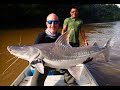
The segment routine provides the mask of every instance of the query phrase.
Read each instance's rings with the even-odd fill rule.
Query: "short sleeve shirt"
[[[70,17],[68,19],[67,17],[64,21],[63,25],[67,26],[67,30],[72,30],[72,31],[69,38],[69,42],[78,43],[79,43],[79,31],[80,33],[81,26],[83,23],[83,21],[82,20],[77,18],[74,19]]]

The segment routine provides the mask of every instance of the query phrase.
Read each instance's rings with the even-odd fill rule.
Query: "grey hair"
[[[58,17],[55,13],[51,13],[47,16],[46,20],[48,20],[48,17],[51,15],[53,15],[57,17],[59,21],[59,18]]]

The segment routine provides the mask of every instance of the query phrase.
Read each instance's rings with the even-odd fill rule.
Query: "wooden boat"
[[[31,84],[31,80],[33,76],[34,69],[29,65],[24,69],[24,70],[15,80],[11,85],[12,86],[30,86]],[[79,86],[98,86],[97,82],[96,81],[91,74],[87,68],[84,64],[80,64],[79,67],[81,68],[80,75],[81,75],[80,78],[80,82],[77,82]],[[67,86],[64,82],[64,76],[62,75],[48,75],[45,81],[44,86]]]

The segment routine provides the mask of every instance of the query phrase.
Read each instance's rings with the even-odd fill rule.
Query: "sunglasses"
[[[58,24],[58,20],[48,20],[48,22],[47,20],[48,24],[52,24],[53,21],[54,24]]]

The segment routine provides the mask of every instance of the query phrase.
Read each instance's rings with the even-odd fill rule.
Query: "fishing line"
[[[15,62],[20,58],[18,58],[7,68],[6,68],[2,74],[3,76],[4,74]]]
[[[22,36],[20,34],[20,43],[17,44],[20,45],[21,45],[22,40],[21,42],[21,40]]]
[[[7,63],[15,58],[16,58],[18,57],[14,57],[12,58],[5,63]]]
[[[5,52],[0,53],[1,54],[7,53],[9,51],[5,51]]]

